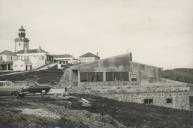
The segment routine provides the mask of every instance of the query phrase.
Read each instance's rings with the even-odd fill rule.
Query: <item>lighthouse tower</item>
[[[29,39],[24,36],[26,36],[25,31],[25,30],[22,25],[21,27],[18,31],[18,36],[20,37],[15,38],[15,52],[17,52],[21,50],[24,50],[22,51],[27,52],[29,49]]]

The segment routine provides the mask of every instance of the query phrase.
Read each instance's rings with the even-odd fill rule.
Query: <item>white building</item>
[[[53,55],[54,62],[57,62],[57,65],[58,69],[62,69],[66,66],[68,66],[78,64],[78,59],[74,59],[76,58],[69,54],[64,54],[62,55]]]
[[[17,60],[13,62],[13,70],[16,71],[24,71],[27,70],[25,71],[32,70],[32,63],[28,62],[30,61]]]
[[[4,51],[0,53],[0,70],[12,70],[13,66],[12,65],[14,60],[16,60],[16,56],[15,53],[11,52],[13,51],[4,50]]]
[[[100,58],[98,55],[98,52],[97,55],[94,54],[90,52],[87,53],[82,55],[79,57],[80,64],[81,63],[86,63],[93,62],[101,59]]]
[[[14,62],[13,66],[13,70],[15,71],[30,70],[36,69],[43,66],[48,64],[52,62],[53,61],[53,57],[52,56],[48,54],[49,53],[45,51],[40,48],[38,49],[31,49],[26,52],[24,51],[26,50],[21,50],[17,52],[16,53],[18,61]],[[21,68],[20,65],[24,65],[24,68]],[[24,62],[21,62],[22,61]]]
[[[25,30],[22,25],[20,29],[19,28],[18,36],[19,37],[15,38],[15,54],[17,57],[17,61],[16,59],[13,63],[13,71],[20,71],[31,70],[36,69],[51,63],[53,62],[53,58],[49,53],[44,50],[43,51],[40,47],[37,49],[30,49],[29,46],[29,40],[30,39],[26,38]]]

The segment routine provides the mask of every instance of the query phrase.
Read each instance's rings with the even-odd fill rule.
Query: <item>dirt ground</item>
[[[0,128],[127,128],[125,127],[132,128],[193,128],[193,116],[192,112],[188,111],[182,111],[178,110],[159,107],[152,106],[148,106],[132,103],[126,103],[99,97],[92,96],[88,95],[81,95],[75,94],[72,96],[67,98],[63,97],[56,98],[54,97],[46,96],[42,99],[41,96],[29,96],[22,98],[0,97]],[[81,101],[81,97],[89,101],[90,105],[84,105]]]
[[[41,98],[41,96],[32,96],[28,97],[22,98],[0,97],[0,128],[102,128],[100,127],[109,128],[115,128],[117,127],[122,128],[126,128],[126,127],[108,115],[102,115],[99,113],[92,113],[85,110],[75,110],[71,109],[72,102],[66,100],[47,97]],[[73,102],[77,105],[81,105],[78,98],[75,98]]]

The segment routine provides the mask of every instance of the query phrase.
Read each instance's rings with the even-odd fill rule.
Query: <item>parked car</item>
[[[33,93],[39,93],[46,94],[50,91],[51,87],[47,86],[43,86],[38,84],[38,83],[34,81],[34,84],[29,86],[28,87],[28,88],[23,89],[24,92]]]
[[[20,97],[18,96],[22,97],[25,96],[26,92],[24,91],[22,90],[24,90],[28,87],[26,86],[19,86],[14,84],[13,82],[9,81],[0,81],[0,96],[9,96]]]

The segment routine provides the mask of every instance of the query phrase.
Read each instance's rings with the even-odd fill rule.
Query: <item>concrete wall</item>
[[[14,61],[13,64],[13,71],[25,71],[26,70],[26,66],[24,61],[20,60],[16,60],[18,61]]]
[[[96,95],[126,102],[130,102],[143,103],[143,100],[148,98],[153,99],[153,105],[155,105],[173,108],[189,110],[190,105],[189,104],[189,88],[183,84],[179,84],[171,83],[169,84],[160,79],[160,74],[161,68],[156,67],[148,65],[132,62],[129,54],[126,54],[118,56],[102,60],[99,60],[95,62],[86,64],[81,64],[76,66],[72,66],[72,67],[65,71],[60,83],[60,87],[69,86],[73,86],[70,92],[75,93],[83,93]],[[134,73],[138,80],[134,82],[130,80],[128,81],[112,81],[90,82],[80,82],[80,72],[103,72],[103,77],[106,72],[129,72],[129,79]],[[166,98],[172,98],[172,103],[166,103]]]
[[[147,83],[151,82],[149,83],[155,82],[160,80],[161,70],[161,68],[158,68],[154,66],[147,65],[134,62],[130,62],[130,70],[132,73],[136,73],[139,80],[140,81],[143,83],[145,83],[143,82]]]
[[[90,86],[78,87],[71,90],[70,91],[71,93],[75,93],[90,94],[108,98],[113,99],[120,101],[127,102],[144,103],[144,99],[153,99],[153,104],[151,105],[161,106],[178,109],[190,110],[189,95],[189,88],[184,86],[137,86],[115,86],[101,86],[97,85],[99,86]],[[172,103],[167,103],[166,100],[168,98],[172,99]]]
[[[29,53],[26,53],[22,54],[17,54],[19,60],[23,60],[27,59],[28,61],[32,63],[32,69],[36,69],[37,68],[45,65],[46,63],[46,53],[35,53],[31,54]]]
[[[99,60],[95,62],[73,66],[66,72],[64,74],[61,80],[61,83],[65,83],[64,85],[68,82],[71,84],[77,81],[78,85],[95,85],[95,82],[80,82],[79,77],[78,77],[80,72],[103,72],[103,74],[104,76],[106,72],[127,72],[129,73],[129,77],[130,79],[132,74],[136,74],[137,78],[137,81],[135,82],[131,82],[131,78],[128,82],[122,81],[118,81],[118,85],[132,84],[137,85],[135,84],[141,85],[142,82],[151,83],[156,82],[160,80],[160,70],[162,69],[153,66],[149,66],[144,64],[140,64],[135,62],[132,62],[131,59],[130,54],[123,54],[125,55],[120,55],[115,57],[107,58],[108,59]],[[96,83],[102,85],[106,84],[111,85],[112,82],[107,82],[101,81],[103,82],[98,82]],[[68,80],[65,79],[66,75],[65,77],[66,74],[69,78]],[[70,73],[74,71],[78,71],[76,75],[76,73]],[[76,81],[74,78],[75,76],[77,79]]]

